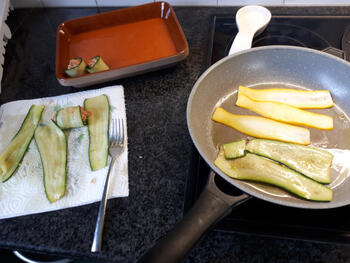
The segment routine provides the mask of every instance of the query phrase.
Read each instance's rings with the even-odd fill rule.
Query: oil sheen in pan
[[[348,180],[350,176],[350,121],[348,115],[338,106],[336,105],[328,109],[313,109],[308,111],[316,112],[321,114],[325,114],[333,117],[334,123],[334,129],[330,131],[325,131],[313,128],[309,128],[311,135],[311,146],[326,149],[333,154],[334,158],[330,172],[331,176],[331,182],[328,186],[335,190],[344,180]],[[253,138],[234,129],[217,123],[212,123],[211,128],[211,132],[214,146],[218,149],[219,145],[230,142],[242,139],[253,139]],[[251,111],[235,106],[235,103],[237,99],[237,90],[234,90],[222,98],[216,105],[216,107],[221,107],[230,112],[235,114],[248,115],[259,115]],[[283,190],[266,184],[251,182],[244,182],[257,190],[272,196],[285,197],[291,197],[291,195]],[[262,84],[252,85],[250,87],[259,89],[274,88],[282,88],[305,89],[305,88],[289,84],[281,83],[266,83]]]

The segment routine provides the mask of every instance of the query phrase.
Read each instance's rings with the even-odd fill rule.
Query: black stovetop
[[[323,16],[304,16],[300,17],[296,16],[274,16],[271,20],[264,32],[253,39],[253,47],[272,45],[289,45],[307,47],[319,50],[323,50],[330,46],[341,49],[342,37],[347,29],[348,24],[350,27],[350,17],[345,17],[339,16],[335,17]],[[225,16],[215,16],[214,19],[210,52],[210,57],[208,66],[212,64],[227,55],[228,52],[235,35],[237,34],[237,28],[234,21],[234,18]]]
[[[344,243],[350,243],[350,206],[333,209],[321,210],[300,209],[281,206],[253,198],[236,208],[216,225],[213,230],[229,232],[238,232],[283,238],[289,238],[313,241]],[[322,50],[329,47],[342,48],[342,38],[350,22],[350,17],[346,16],[331,17],[327,16],[274,16],[264,32],[253,39],[253,47],[269,45],[287,45],[302,46]],[[223,16],[215,16],[211,36],[207,67],[226,56],[237,30],[233,17]],[[184,208],[185,214],[195,202],[207,183],[210,171],[209,167],[194,148],[190,172],[188,176]],[[217,183],[226,193],[241,191],[222,181],[219,176],[215,176]]]

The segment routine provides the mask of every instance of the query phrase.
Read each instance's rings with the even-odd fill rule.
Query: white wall
[[[350,0],[168,0],[169,3],[174,6],[186,6],[190,5],[211,6],[238,6],[250,4],[269,5],[350,5]],[[147,0],[149,1],[141,0],[10,0],[12,4],[15,8],[30,7],[60,7],[64,6],[69,7],[80,7],[113,6],[129,6],[138,5],[155,1],[159,0]]]

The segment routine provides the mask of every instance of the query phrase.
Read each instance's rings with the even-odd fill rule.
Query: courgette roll
[[[110,69],[109,68],[104,62],[100,56],[96,56],[92,58],[88,61],[87,71],[90,73],[93,73],[103,71]]]
[[[87,120],[88,125],[89,139],[89,158],[91,169],[94,171],[105,167],[108,163],[109,136],[109,113],[110,107],[107,95],[103,95],[86,99],[85,98],[84,105],[85,110],[91,113]]]
[[[27,114],[19,130],[3,153],[0,156],[0,174],[2,182],[7,181],[13,174],[17,168],[19,164],[23,158],[26,151],[33,137],[36,128],[40,121],[42,113],[44,109],[44,105],[32,105]]]
[[[40,124],[35,131],[35,140],[38,147],[43,168],[44,176],[44,182],[45,192],[47,197],[50,202],[54,202],[58,200],[64,196],[66,188],[66,175],[67,153],[67,143],[65,135],[63,131],[52,121],[47,124]]]
[[[66,74],[70,76],[71,77],[79,76],[83,74],[84,74],[86,68],[86,64],[81,57],[77,57],[70,60],[66,70],[65,69]]]
[[[88,115],[89,117],[89,112],[85,111],[82,107],[78,106],[74,106],[72,107],[68,107],[60,109],[56,114],[53,119],[61,130],[65,129],[76,128],[84,126],[86,123]]]

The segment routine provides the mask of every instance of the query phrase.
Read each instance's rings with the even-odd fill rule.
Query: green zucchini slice
[[[63,131],[52,121],[47,124],[40,124],[35,131],[35,140],[39,150],[40,155],[44,173],[44,184],[46,195],[48,199],[51,203],[56,201],[63,197],[65,193],[66,187],[66,176],[67,154],[67,143],[65,135]]]
[[[84,74],[86,68],[86,64],[81,57],[77,57],[70,60],[66,70],[65,69],[66,74],[70,76],[70,77],[74,77],[79,76],[83,74]]]
[[[246,140],[240,140],[238,141],[237,141],[225,144],[222,145],[224,152],[225,158],[229,159],[236,158],[244,156],[245,152]]]
[[[104,62],[100,56],[96,56],[92,58],[88,61],[87,71],[90,73],[93,73],[103,71],[110,69],[109,68]]]
[[[27,114],[19,130],[3,153],[0,156],[0,174],[2,182],[6,181],[12,176],[19,164],[23,158],[26,151],[33,137],[36,128],[40,121],[42,113],[44,109],[44,105],[32,105]]]
[[[326,151],[312,147],[270,140],[254,139],[247,144],[246,149],[248,151],[271,159],[281,163],[298,172],[312,179],[322,183],[330,183],[330,169],[334,155]]]
[[[308,200],[321,201],[331,201],[332,199],[333,191],[329,188],[294,171],[273,161],[254,154],[248,153],[243,157],[229,160],[225,158],[223,150],[221,149],[214,163],[220,170],[230,177],[241,180],[248,180],[270,184],[285,189],[285,190]]]
[[[109,136],[109,110],[110,108],[108,98],[105,94],[99,96],[85,99],[84,104],[84,109],[91,114],[87,119],[89,136],[89,158],[91,169],[94,171],[105,167],[108,163]]]
[[[80,106],[72,106],[74,107],[69,107],[60,109],[57,113],[56,116],[56,123],[60,129],[64,129],[75,128],[81,127],[85,125],[83,118],[84,117],[86,121],[86,116],[84,116],[85,111],[82,110]]]

